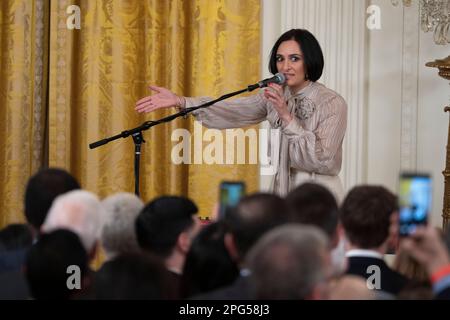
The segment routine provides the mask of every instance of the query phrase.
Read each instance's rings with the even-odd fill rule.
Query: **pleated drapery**
[[[259,0],[194,0],[190,1],[172,0],[77,0],[1,0],[0,5],[0,108],[1,126],[0,153],[3,159],[0,164],[1,191],[0,195],[1,225],[23,220],[23,193],[27,179],[41,167],[49,166],[65,168],[75,176],[84,188],[102,197],[121,191],[134,192],[134,145],[131,138],[117,140],[93,150],[88,149],[89,143],[114,135],[137,126],[147,120],[154,120],[177,111],[173,108],[145,115],[137,114],[134,110],[136,101],[152,92],[146,87],[150,84],[166,87],[179,94],[187,96],[208,95],[214,97],[243,88],[259,79],[260,47]],[[245,180],[250,191],[258,188],[258,165],[176,164],[171,160],[171,151],[177,143],[170,138],[176,129],[188,129],[194,141],[194,120],[190,117],[154,127],[144,133],[141,163],[141,196],[146,202],[161,194],[176,194],[189,196],[199,205],[202,216],[208,216],[218,197],[218,185],[221,180]],[[73,5],[80,7],[80,29],[67,28],[73,11],[67,8]],[[203,149],[208,145],[209,141],[203,141]]]

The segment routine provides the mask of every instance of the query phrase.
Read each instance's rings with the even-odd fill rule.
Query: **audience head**
[[[72,190],[80,188],[80,185],[74,177],[66,171],[62,169],[52,168],[47,168],[39,171],[33,176],[29,180],[26,187],[25,198],[25,214],[27,221],[38,232],[45,219],[54,199],[58,196]]]
[[[197,206],[190,200],[184,197],[172,196],[162,196],[152,201],[145,206],[137,217],[135,226],[138,243],[141,249],[152,253],[164,258],[168,258],[177,247],[186,254],[188,250],[192,239],[196,234],[199,228],[199,220],[195,217],[198,210]]]
[[[334,196],[326,187],[315,183],[304,183],[293,190],[289,193],[286,199],[288,207],[290,221],[303,224],[315,225],[327,234],[330,239],[334,241],[333,246],[337,245],[338,205]]]
[[[262,193],[256,193],[242,198],[234,210],[230,210],[225,219],[225,223],[227,227],[227,232],[232,235],[232,239],[233,245],[230,244],[230,237],[226,237],[226,242],[227,248],[234,260],[242,261],[249,250],[263,234],[274,227],[287,222],[287,207],[285,201],[277,195]],[[231,246],[235,249],[230,249],[233,253],[229,251]]]
[[[144,206],[142,200],[135,195],[130,193],[119,193],[108,197],[102,201],[103,209],[103,225],[101,235],[101,241],[107,258],[110,259],[121,253],[139,252],[139,247],[137,242],[135,228],[135,222],[138,215]]]
[[[397,294],[396,299],[399,300],[431,300],[435,299],[433,291],[432,286],[429,281],[421,282],[415,281],[411,281]]]
[[[131,253],[120,255],[105,263],[95,275],[93,289],[93,298],[103,300],[155,300],[176,298],[175,288],[168,276],[168,272],[159,258],[146,254]]]
[[[250,251],[248,257],[248,265],[251,271],[251,282],[254,288],[257,299],[320,299],[327,298],[327,284],[330,273],[330,262],[328,242],[327,236],[316,227],[297,224],[287,224],[270,231],[261,238]]]
[[[97,241],[99,240],[101,229],[102,206],[97,196],[90,192],[82,190],[75,190],[59,196],[55,200],[41,229],[42,233],[47,233],[57,229],[67,229],[77,233],[87,252],[92,256],[95,251]]]
[[[19,250],[27,248],[31,245],[33,240],[33,236],[31,231],[29,225],[25,224],[12,224],[5,227],[4,229],[0,230],[0,251],[8,251]]]
[[[31,247],[27,255],[25,273],[33,299],[68,299],[80,293],[84,289],[88,275],[88,259],[87,254],[77,235],[70,231],[66,230],[57,230],[47,234],[43,234],[38,242]],[[74,279],[68,279],[73,275]],[[70,288],[69,283],[74,287]]]
[[[372,290],[368,288],[366,279],[359,276],[351,275],[344,275],[332,282],[330,286],[330,290],[329,299],[332,300],[374,300],[378,299],[376,290]]]
[[[344,200],[340,210],[340,219],[345,231],[346,236],[353,246],[365,249],[371,249],[378,248],[386,243],[389,239],[393,213],[398,211],[397,197],[387,189],[381,186],[369,186],[365,185],[355,187],[350,191]]]
[[[236,279],[239,274],[239,270],[226,249],[224,243],[224,228],[221,222],[218,222],[205,225],[193,241],[187,255],[183,271],[182,286],[182,297],[188,297],[211,291],[230,284]]]

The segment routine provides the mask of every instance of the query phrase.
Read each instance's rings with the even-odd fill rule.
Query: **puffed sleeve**
[[[289,124],[281,128],[288,139],[289,143],[289,150],[290,166],[297,169],[322,174],[335,175],[339,173],[341,167],[342,157],[342,144],[346,129],[347,119],[347,106],[345,100],[337,95],[325,101],[316,108],[318,120],[316,128],[312,131],[304,130],[298,117],[294,117]]]
[[[261,91],[257,94],[247,97],[239,98],[227,101],[225,100],[219,102],[209,107],[194,111],[193,114],[205,127],[212,128],[223,129],[244,127],[264,121],[267,114],[266,102]],[[202,97],[196,98],[186,97],[186,108],[197,106],[212,100],[210,97]]]

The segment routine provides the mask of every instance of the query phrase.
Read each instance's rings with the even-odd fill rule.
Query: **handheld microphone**
[[[285,75],[282,73],[278,73],[273,76],[273,77],[262,80],[255,84],[248,86],[248,91],[252,91],[256,89],[257,88],[261,88],[265,87],[270,83],[276,83],[281,85],[285,83],[286,79]]]

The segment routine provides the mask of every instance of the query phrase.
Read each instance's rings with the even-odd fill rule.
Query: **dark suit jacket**
[[[22,266],[24,265],[27,252],[28,252],[29,248],[20,249],[8,251],[4,251],[0,253],[0,300],[22,300],[31,298],[27,282],[25,276],[22,271]]]
[[[434,299],[437,300],[450,300],[450,287],[443,290],[436,295]]]
[[[249,277],[240,276],[229,286],[225,287],[203,294],[195,296],[191,299],[196,300],[253,300],[254,296],[251,289],[249,281]]]
[[[29,248],[25,248],[21,249],[7,251],[4,251],[0,252],[0,273],[8,272],[17,271],[21,270],[23,264],[24,264],[27,252],[28,252]]]
[[[166,280],[168,281],[167,286],[169,287],[168,291],[173,292],[173,298],[178,300],[181,296],[181,290],[182,276],[172,271],[167,269],[167,278]]]
[[[31,295],[29,289],[25,276],[20,270],[9,271],[11,272],[0,273],[0,300],[23,300],[30,299]]]
[[[385,261],[381,259],[373,257],[357,257],[353,256],[348,258],[348,268],[346,272],[348,274],[354,275],[361,276],[367,279],[372,276],[375,272],[367,270],[369,266],[374,265],[380,267],[380,284],[381,290],[391,293],[395,295],[404,288],[408,281],[408,279],[402,275],[395,271],[389,268]]]

